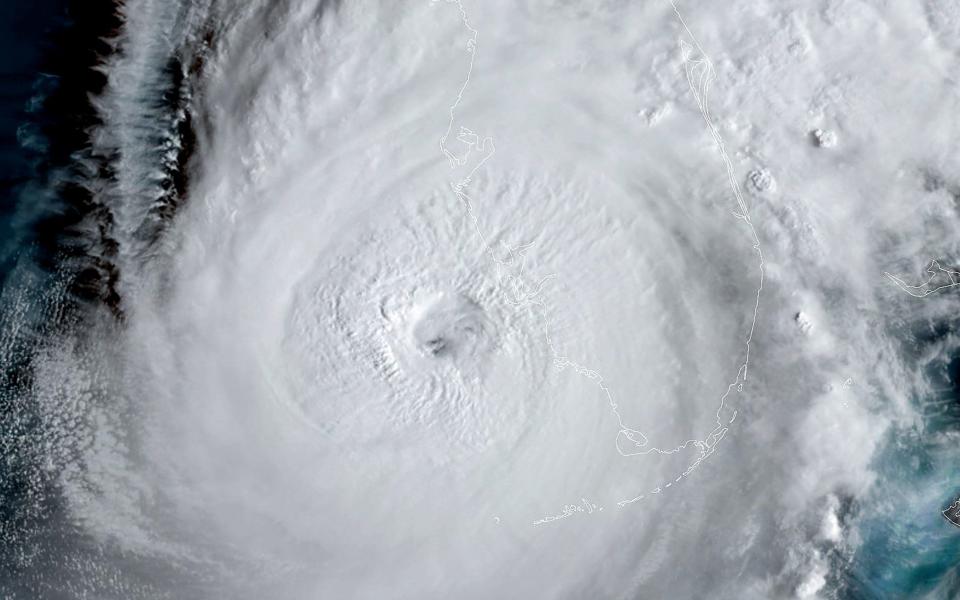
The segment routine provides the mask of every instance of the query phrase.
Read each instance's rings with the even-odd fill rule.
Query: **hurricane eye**
[[[437,356],[441,355],[445,350],[447,346],[447,340],[441,337],[438,337],[427,340],[424,345],[431,355]]]

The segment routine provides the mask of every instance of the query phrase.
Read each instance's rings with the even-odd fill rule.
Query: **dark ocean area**
[[[53,555],[43,549],[68,544],[73,532],[61,517],[54,472],[44,466],[42,428],[29,394],[35,378],[33,359],[48,340],[80,316],[75,309],[103,296],[102,272],[92,251],[100,236],[91,234],[90,224],[98,221],[97,203],[90,179],[89,133],[98,120],[90,98],[105,86],[106,76],[92,69],[112,51],[106,40],[120,27],[113,2],[100,0],[15,0],[0,4],[0,194],[0,308],[4,316],[0,324],[0,344],[5,362],[0,370],[0,438],[4,459],[0,464],[0,598],[79,597],[83,594],[63,595],[48,587],[47,574],[57,571]],[[52,595],[40,594],[46,588]]]
[[[24,597],[51,584],[47,575],[60,569],[75,569],[78,581],[86,581],[102,560],[101,552],[63,517],[53,470],[45,467],[40,429],[25,391],[33,384],[32,359],[40,343],[79,318],[75,309],[93,303],[121,312],[115,285],[118,275],[110,259],[116,249],[110,237],[111,216],[91,182],[112,180],[113,157],[90,154],[89,132],[101,122],[91,100],[106,86],[106,75],[93,69],[114,51],[108,41],[121,27],[113,0],[10,0],[0,4],[0,308],[8,321],[0,325],[0,343],[7,361],[0,370],[0,435],[5,439],[0,466],[0,599]],[[960,467],[957,462],[960,425],[960,351],[954,338],[959,323],[929,324],[929,335],[902,330],[905,348],[913,348],[914,360],[931,353],[938,357],[922,364],[935,388],[934,396],[914,399],[925,422],[921,429],[891,432],[873,466],[878,478],[870,497],[845,502],[845,525],[856,524],[861,544],[854,553],[831,550],[835,599],[960,598],[960,531],[940,514],[960,496]],[[201,67],[184,65],[173,55],[166,71],[159,76],[163,110],[172,113],[187,102],[178,94],[185,77]],[[192,147],[189,114],[184,117],[167,128],[177,132],[184,145],[163,185],[176,197],[184,197],[186,165]],[[51,564],[58,556],[44,550],[69,545],[85,562],[83,568]],[[84,597],[99,584],[93,580],[90,589],[58,587],[51,597]],[[134,565],[145,573],[142,580],[163,579],[147,561]],[[165,219],[175,204],[166,204],[155,210]],[[115,575],[104,568],[104,582]]]
[[[66,31],[69,22],[68,3],[63,0],[37,0],[33,2],[16,0],[0,6],[0,94],[0,229],[0,277],[5,281],[17,257],[37,239],[32,227],[38,217],[52,208],[48,192],[39,180],[44,169],[49,145],[43,138],[46,122],[43,107],[44,100],[55,90],[59,78],[53,73],[45,73],[56,53],[58,39]]]
[[[73,299],[106,299],[104,290],[109,288],[110,270],[90,257],[104,255],[103,251],[93,252],[92,244],[101,244],[103,235],[91,235],[90,225],[103,213],[88,182],[103,173],[97,173],[97,164],[105,162],[89,155],[89,130],[100,122],[90,99],[105,87],[106,75],[93,69],[113,51],[107,40],[119,31],[120,23],[113,1],[39,0],[32,2],[17,0],[1,7],[2,83],[0,114],[0,285],[7,289],[13,274],[42,279],[55,272]]]

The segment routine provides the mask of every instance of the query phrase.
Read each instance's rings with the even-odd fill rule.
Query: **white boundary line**
[[[690,439],[670,449],[647,447],[648,439],[641,431],[625,426],[613,394],[601,374],[560,354],[552,343],[546,305],[539,297],[546,281],[557,275],[550,275],[528,284],[525,274],[525,255],[531,244],[510,247],[501,242],[506,258],[499,258],[480,227],[473,200],[466,191],[475,174],[496,151],[491,137],[482,138],[469,129],[461,126],[456,139],[468,146],[467,152],[459,158],[448,149],[447,142],[452,133],[457,109],[469,84],[474,69],[479,32],[471,25],[461,0],[444,0],[457,6],[464,26],[470,34],[467,44],[470,61],[466,76],[450,109],[448,125],[439,142],[440,149],[450,163],[451,169],[465,165],[473,152],[487,153],[460,181],[452,185],[453,192],[464,205],[488,255],[497,265],[498,279],[512,291],[511,305],[534,309],[543,319],[544,335],[553,356],[554,364],[559,370],[570,367],[578,374],[594,381],[606,396],[619,425],[616,446],[619,453],[626,457],[653,453],[663,455],[673,454],[694,445],[700,454],[689,467],[673,480],[659,485],[647,493],[617,502],[620,507],[659,493],[682,480],[713,453],[737,415],[737,410],[725,423],[722,414],[732,390],[742,391],[748,374],[750,347],[754,335],[764,279],[764,262],[758,234],[752,222],[723,139],[711,116],[708,101],[709,86],[716,77],[712,63],[686,23],[673,0],[668,1],[692,44],[680,39],[680,47],[688,84],[704,120],[715,142],[726,169],[728,183],[736,199],[737,209],[732,214],[748,226],[758,258],[759,278],[751,325],[745,342],[744,359],[732,381],[721,396],[716,414],[716,426],[702,439]],[[538,524],[557,519],[548,517],[534,523]]]
[[[929,276],[927,279],[918,285],[908,285],[900,278],[890,273],[885,271],[884,275],[898,286],[905,292],[914,297],[919,298],[923,298],[934,293],[960,285],[960,271],[943,268],[937,260],[932,259],[925,271]],[[933,288],[927,287],[939,273],[946,273],[952,283]]]
[[[960,513],[960,499],[958,499],[949,507],[941,512],[945,519],[953,525],[960,528],[960,522],[958,522],[957,517]],[[952,515],[955,518],[951,518]]]

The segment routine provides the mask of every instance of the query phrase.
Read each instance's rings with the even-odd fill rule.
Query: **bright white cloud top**
[[[876,462],[893,431],[923,422],[909,399],[929,387],[922,360],[904,357],[895,319],[943,318],[949,298],[912,308],[883,272],[917,272],[926,256],[957,256],[957,207],[952,194],[960,98],[953,80],[960,14],[941,4],[737,0],[727,3],[509,1],[324,2],[307,0],[237,2],[130,0],[102,105],[106,116],[98,140],[123,155],[113,212],[124,319],[93,318],[40,352],[35,390],[69,521],[109,557],[101,573],[90,561],[65,570],[110,597],[245,598],[830,598],[866,539],[853,506],[870,505],[880,474]],[[197,141],[188,195],[157,239],[142,237],[151,201],[140,111],[171,51],[193,66],[188,78]]]

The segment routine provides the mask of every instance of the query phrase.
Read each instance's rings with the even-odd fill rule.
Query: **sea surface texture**
[[[594,0],[7,0],[0,9],[0,599],[496,600],[860,600],[960,598],[960,101],[960,5],[951,0]]]

